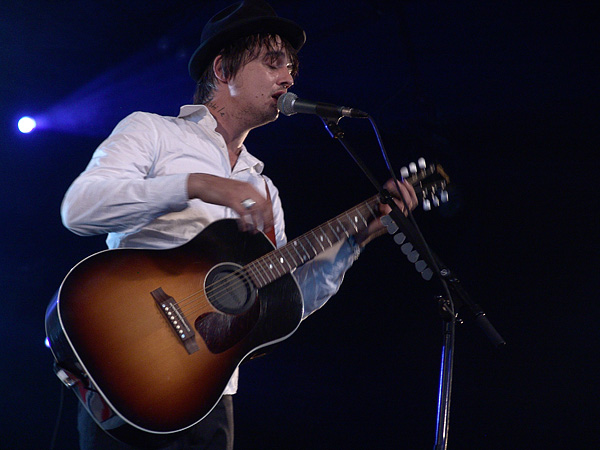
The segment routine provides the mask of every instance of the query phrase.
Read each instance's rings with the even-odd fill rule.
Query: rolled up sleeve
[[[115,232],[134,231],[141,228],[156,218],[170,212],[183,210],[188,206],[187,183],[188,174],[174,174],[155,177],[151,175],[157,149],[157,132],[145,113],[134,113],[119,123],[111,135],[98,147],[86,169],[72,184],[65,195],[61,207],[61,217],[64,225],[70,230],[79,235],[89,235]]]
[[[332,296],[338,292],[346,272],[352,265],[356,258],[356,254],[352,245],[346,240],[341,242],[319,255],[313,260],[297,269],[294,273],[294,275],[300,286],[304,301],[304,312],[303,319],[322,307]]]

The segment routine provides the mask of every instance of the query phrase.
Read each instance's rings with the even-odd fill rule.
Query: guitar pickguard
[[[195,327],[198,332],[211,352],[216,354],[221,353],[231,348],[240,342],[243,338],[247,336],[257,323],[260,315],[260,302],[254,302],[250,309],[240,315],[236,315],[217,313],[210,313],[200,316],[195,323]]]

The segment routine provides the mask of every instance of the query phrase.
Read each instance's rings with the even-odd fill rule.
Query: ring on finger
[[[251,209],[256,203],[255,201],[249,198],[244,200],[241,203],[242,206],[247,210]]]

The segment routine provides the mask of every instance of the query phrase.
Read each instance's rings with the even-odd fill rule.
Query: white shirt
[[[86,169],[69,188],[62,203],[61,212],[64,225],[74,233],[85,235],[108,233],[107,244],[109,248],[147,248],[162,249],[176,247],[189,241],[211,223],[219,219],[240,217],[229,207],[205,203],[198,199],[188,199],[187,180],[190,173],[203,173],[248,182],[266,196],[265,180],[268,186],[273,208],[276,243],[278,248],[287,242],[282,206],[278,191],[270,179],[262,174],[264,164],[243,148],[232,171],[225,140],[216,130],[217,122],[204,105],[184,105],[178,117],[167,117],[149,113],[136,112],[122,120],[107,139],[98,147]],[[312,261],[298,268],[294,273],[302,291],[304,306],[303,319],[322,306],[339,288],[345,272],[355,259],[354,248],[345,242],[330,249]],[[237,392],[237,369],[224,393],[231,394]]]

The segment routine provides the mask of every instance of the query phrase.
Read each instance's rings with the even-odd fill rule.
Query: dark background
[[[339,1],[272,1],[279,14],[303,24],[308,36],[294,93],[304,98],[353,106],[369,112],[377,120],[395,169],[421,156],[443,164],[453,183],[450,203],[431,213],[414,213],[431,246],[454,271],[509,344],[497,352],[469,319],[458,329],[449,449],[570,449],[598,447],[598,356],[597,193],[599,96],[597,63],[598,46],[596,2],[558,1]],[[69,269],[82,258],[105,247],[102,238],[79,238],[62,227],[58,210],[65,190],[86,164],[92,152],[122,117],[137,109],[176,116],[179,105],[190,102],[194,83],[187,77],[186,62],[198,42],[203,23],[230,2],[168,1],[5,1],[0,9],[0,80],[2,229],[0,251],[3,307],[0,322],[3,346],[0,376],[1,448],[48,449],[59,409],[60,384],[51,371],[52,354],[43,346],[45,305]],[[442,291],[436,282],[424,282],[387,236],[371,244],[348,274],[340,292],[271,355],[244,366],[236,402],[236,449],[433,448],[442,327],[433,297]],[[375,193],[340,145],[329,138],[318,117],[296,115],[255,131],[247,142],[280,189],[286,212],[288,237],[296,237]],[[388,177],[368,122],[344,119],[341,124],[365,161],[382,181]],[[67,393],[55,449],[77,449],[74,395]],[[39,118],[40,130],[27,136],[16,132],[16,120],[25,113]]]

